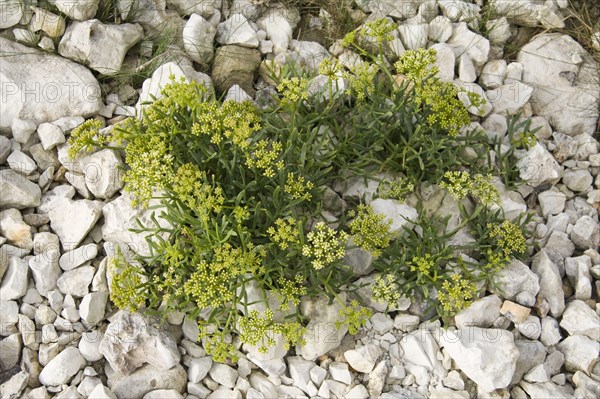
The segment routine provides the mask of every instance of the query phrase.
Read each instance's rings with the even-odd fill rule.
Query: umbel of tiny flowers
[[[372,311],[366,307],[362,307],[357,300],[352,300],[349,306],[345,307],[339,311],[339,315],[344,319],[341,321],[336,321],[336,328],[340,328],[342,325],[346,325],[349,333],[353,335],[357,334],[359,329],[365,326],[367,321],[372,315]]]
[[[72,131],[68,143],[70,146],[68,153],[69,158],[76,159],[82,152],[85,153],[89,152],[94,148],[105,144],[103,137],[99,137],[99,131],[103,126],[101,121],[94,119],[89,119],[77,127]]]
[[[400,293],[398,284],[396,283],[394,275],[390,274],[383,275],[379,274],[375,277],[372,289],[373,293],[373,297],[377,302],[391,304],[395,304],[400,298]]]
[[[280,103],[283,107],[290,106],[294,106],[298,103],[304,100],[308,99],[308,94],[309,80],[297,77],[288,78],[282,79],[278,86],[277,85],[277,90],[282,94],[282,98],[280,99]]]
[[[488,229],[490,229],[490,237],[496,241],[496,244],[501,250],[507,258],[525,253],[527,248],[526,239],[521,228],[514,223],[508,220],[504,220],[500,226],[488,224]]]
[[[380,255],[382,250],[389,246],[391,237],[390,230],[391,220],[385,218],[384,214],[378,214],[374,213],[371,207],[364,204],[359,204],[356,211],[352,210],[347,213],[349,217],[354,218],[349,224],[350,229],[354,243],[358,246],[373,253],[376,257]]]
[[[446,189],[455,199],[460,200],[470,194],[477,199],[484,205],[498,204],[500,200],[499,193],[491,181],[493,176],[489,175],[476,174],[473,178],[468,171],[449,171],[444,174],[444,181],[440,182],[440,187]]]
[[[453,274],[450,278],[445,280],[442,284],[442,288],[438,293],[438,300],[445,315],[452,316],[471,305],[476,295],[476,287],[474,283],[464,278],[458,274]]]
[[[269,234],[271,241],[277,245],[280,249],[284,250],[288,248],[290,244],[297,243],[299,242],[299,234],[296,219],[292,217],[284,219],[278,218],[275,222],[275,226],[271,226],[267,229],[267,233]]]
[[[307,244],[302,247],[302,255],[312,259],[312,265],[315,270],[319,270],[329,265],[338,260],[342,259],[345,255],[345,246],[348,239],[348,234],[342,231],[337,232],[333,229],[329,227],[323,222],[316,223],[315,229],[307,234]]]

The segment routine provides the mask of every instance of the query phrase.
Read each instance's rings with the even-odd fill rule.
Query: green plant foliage
[[[311,76],[284,76],[276,82],[277,93],[272,106],[262,109],[249,102],[219,101],[200,84],[173,80],[153,103],[146,106],[140,119],[129,118],[106,135],[99,135],[99,125],[90,121],[74,132],[70,141],[73,156],[93,146],[120,146],[126,155],[125,187],[142,207],[157,197],[166,207],[162,215],[171,227],[142,226],[140,230],[155,233],[149,242],[152,254],[133,266],[120,258],[115,265],[110,295],[116,306],[132,310],[159,311],[181,311],[199,323],[203,345],[217,362],[236,357],[231,333],[237,333],[241,341],[264,352],[280,338],[288,346],[303,342],[305,330],[299,307],[302,296],[326,295],[343,306],[337,326],[345,325],[355,334],[372,313],[351,296],[357,288],[352,270],[344,261],[347,249],[354,245],[372,252],[377,273],[373,287],[374,299],[392,304],[402,296],[422,298],[446,320],[476,299],[483,281],[514,257],[525,253],[524,221],[506,221],[497,207],[500,197],[492,182],[492,176],[508,177],[488,155],[494,148],[484,132],[465,129],[470,120],[454,86],[436,78],[435,51],[408,51],[392,66],[382,53],[394,25],[383,19],[349,35],[344,42],[364,57],[360,66],[348,71],[336,60],[325,60],[318,70],[329,79],[323,90],[311,90]],[[380,184],[377,196],[388,201],[413,201],[420,218],[392,235],[389,220],[365,203],[351,204],[348,213],[337,210],[339,219],[333,222],[323,214],[324,191],[352,175],[371,177],[380,172],[392,174],[399,177]],[[418,190],[423,183],[438,184],[456,199],[461,224],[449,230],[448,219],[426,213]],[[451,246],[447,243],[460,231],[473,233],[474,241]],[[350,85],[342,90],[337,83],[344,76]],[[344,290],[352,297],[348,304],[342,299]],[[364,42],[376,45],[367,49]]]

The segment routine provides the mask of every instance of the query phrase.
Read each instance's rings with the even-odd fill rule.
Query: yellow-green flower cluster
[[[143,279],[138,269],[126,263],[119,251],[110,261],[108,266],[112,273],[112,278],[110,290],[110,300],[120,309],[126,310],[133,312],[144,306],[146,301],[142,291]]]
[[[500,198],[497,188],[492,184],[492,177],[490,174],[486,175],[479,174],[475,174],[473,178],[473,185],[471,194],[476,198],[482,203],[486,205],[499,204]]]
[[[240,339],[243,343],[254,346],[259,346],[257,350],[261,353],[267,353],[270,347],[276,345],[275,334],[281,334],[285,340],[285,349],[289,349],[290,345],[303,341],[303,337],[306,329],[296,322],[278,323],[273,321],[274,314],[271,309],[266,309],[261,315],[257,310],[253,310],[247,315],[239,319],[239,323]]]
[[[394,39],[393,31],[397,29],[397,25],[390,19],[386,18],[382,18],[367,23],[360,29],[360,33],[373,39],[379,44],[385,43]]]
[[[271,309],[267,309],[261,314],[256,310],[249,311],[249,314],[239,319],[239,324],[240,340],[244,343],[254,346],[260,345],[257,350],[261,353],[267,353],[269,348],[275,345],[274,332],[273,313]]]
[[[224,202],[224,198],[222,189],[213,183],[208,183],[206,173],[200,170],[196,164],[187,163],[178,168],[173,180],[172,190],[178,199],[185,204],[199,216],[202,220],[207,221],[211,213],[220,213]]]
[[[432,49],[426,50],[407,50],[395,64],[397,72],[405,75],[414,85],[417,105],[424,105],[429,109],[427,120],[430,126],[438,126],[442,129],[447,130],[450,136],[456,136],[461,128],[470,122],[469,114],[461,101],[457,98],[458,89],[452,82],[443,82],[436,76],[439,70],[434,64],[436,59],[436,52]]]
[[[363,62],[353,67],[349,73],[345,75],[349,81],[349,89],[346,90],[346,94],[351,95],[355,95],[357,101],[362,101],[369,95],[373,94],[375,90],[374,80],[379,70],[378,66],[367,62]]]
[[[486,253],[486,262],[483,267],[483,270],[487,272],[496,272],[502,269],[506,264],[506,263],[510,261],[510,257],[506,256],[503,251],[495,251],[489,248]]]
[[[323,59],[319,65],[318,70],[319,74],[327,76],[331,80],[335,80],[339,78],[344,69],[343,65],[339,61],[337,58],[329,57]]]
[[[445,280],[442,284],[442,288],[438,293],[438,299],[443,310],[446,315],[453,315],[470,306],[476,295],[476,287],[474,283],[462,278],[459,274],[453,274],[449,280]]]
[[[234,274],[227,270],[223,270],[218,274],[212,267],[213,265],[202,259],[196,267],[196,271],[192,273],[184,284],[184,293],[198,308],[203,309],[209,307],[218,307],[234,299],[234,293],[231,289],[230,284]]]
[[[235,347],[232,343],[227,341],[224,333],[219,331],[214,331],[214,326],[210,325],[207,327],[203,322],[199,322],[199,328],[200,332],[199,339],[203,341],[203,346],[207,354],[209,354],[215,362],[224,363],[229,359],[235,363],[238,359],[237,352]]]
[[[319,270],[328,265],[344,257],[345,255],[345,246],[348,236],[344,231],[337,232],[329,227],[323,222],[318,222],[315,229],[307,234],[307,238],[308,244],[304,245],[302,252],[303,256],[311,258],[314,269]]]
[[[235,248],[226,243],[214,250],[214,255],[212,261],[200,260],[197,265],[195,270],[184,284],[183,289],[184,294],[201,309],[209,307],[215,308],[226,304],[234,299],[234,291],[230,288],[235,279],[247,273],[258,273],[261,268],[261,260],[259,255],[250,251],[245,251],[241,248]]]
[[[529,149],[533,147],[537,143],[537,139],[534,133],[528,131],[524,131],[517,135],[518,137],[512,139],[511,144],[517,148],[524,148]]]
[[[378,195],[380,198],[389,199],[403,200],[410,193],[414,191],[414,184],[409,180],[405,178],[398,178],[390,182],[385,182],[379,185],[378,190]]]
[[[313,183],[309,181],[305,181],[305,179],[302,175],[295,178],[293,173],[289,172],[287,176],[286,182],[284,186],[284,191],[289,194],[295,200],[301,199],[307,201],[311,199],[312,195],[310,191],[314,188]]]
[[[98,137],[98,130],[104,126],[101,121],[94,119],[89,119],[74,129],[71,133],[68,143],[70,147],[68,151],[68,156],[72,159],[76,159],[80,154],[80,152],[90,152],[95,147],[104,144],[102,137]]]
[[[470,122],[470,117],[463,103],[457,98],[458,90],[452,83],[437,81],[435,83],[426,85],[422,87],[415,86],[417,96],[421,98],[423,102],[429,109],[429,113],[427,120],[430,126],[437,126],[447,131],[449,135],[453,137],[457,136],[461,128]]]
[[[205,135],[210,136],[210,142],[217,145],[221,144],[224,139],[229,139],[236,146],[243,150],[247,149],[252,134],[260,129],[260,118],[257,108],[249,101],[238,102],[231,100],[227,100],[222,104],[215,100],[203,102],[197,105],[196,117],[196,121],[192,126],[191,131],[195,136]]]
[[[370,309],[360,306],[358,300],[352,300],[350,305],[345,307],[339,311],[339,315],[343,318],[343,321],[336,321],[336,328],[340,328],[342,325],[346,325],[350,334],[354,335],[357,334],[360,328],[365,326],[368,319],[372,316],[372,312]]]
[[[497,245],[503,252],[505,256],[509,258],[516,254],[524,254],[527,248],[526,239],[520,227],[509,220],[504,220],[501,225],[492,226],[488,225],[490,232],[490,237],[495,238]]]
[[[440,182],[440,187],[446,188],[455,199],[459,200],[470,194],[479,200],[483,205],[489,205],[500,202],[500,198],[498,191],[493,184],[491,175],[476,174],[472,177],[467,171],[449,171],[444,174],[446,181]]]
[[[384,215],[374,213],[371,207],[360,203],[355,211],[353,210],[349,212],[349,216],[354,218],[349,224],[350,229],[354,243],[365,250],[372,252],[375,257],[381,255],[381,249],[388,247],[391,239],[390,230],[391,221],[386,219]]]
[[[306,332],[306,327],[302,326],[299,322],[286,322],[277,324],[277,331],[281,333],[285,340],[284,345],[284,349],[289,350],[291,346],[298,344],[305,344],[304,336]]]
[[[235,206],[233,210],[233,214],[235,219],[238,224],[242,224],[242,223],[250,218],[250,212],[248,211],[248,207],[247,205],[245,206]]]
[[[172,181],[173,171],[173,156],[171,152],[171,146],[164,137],[153,135],[140,135],[131,139],[128,143],[126,149],[126,162],[130,168],[125,174],[123,180],[126,184],[126,190],[134,195],[133,204],[139,203],[146,206],[153,193],[154,190],[159,190],[164,188],[168,182]]]
[[[283,106],[293,105],[298,103],[308,98],[308,93],[309,81],[306,79],[295,77],[283,79],[279,85],[277,86],[277,90],[282,94],[282,98],[280,100],[280,104]]]
[[[283,147],[281,143],[275,141],[271,142],[264,140],[260,140],[255,146],[251,154],[247,154],[246,165],[250,168],[262,169],[264,177],[273,178],[276,170],[280,170],[284,168],[284,164],[282,160],[277,160],[281,153]]]
[[[431,275],[432,270],[435,266],[435,259],[429,254],[427,254],[423,257],[417,256],[413,257],[412,262],[410,269],[411,271],[415,271],[422,275],[428,276]]]
[[[292,217],[284,219],[279,218],[275,221],[276,229],[274,226],[270,226],[267,230],[268,235],[269,234],[271,241],[275,243],[280,249],[284,250],[288,248],[290,244],[299,242],[299,234],[296,219]]]
[[[473,182],[469,173],[465,171],[448,171],[444,173],[444,177],[446,181],[441,181],[440,186],[448,191],[454,198],[458,200],[462,199],[468,195],[471,191],[473,186]]]
[[[434,65],[436,61],[436,51],[433,49],[419,49],[417,50],[407,50],[394,65],[397,72],[404,75],[409,79],[419,85],[428,80],[440,70]]]
[[[383,275],[380,274],[375,277],[374,284],[372,288],[373,292],[373,298],[378,302],[382,303],[395,304],[400,298],[400,293],[398,285],[395,281],[395,277],[391,274]]]
[[[186,111],[190,110],[193,111],[201,104],[208,90],[205,85],[196,81],[192,81],[188,82],[183,76],[177,79],[171,74],[169,83],[162,88],[161,93],[161,97],[150,106],[164,115],[165,111],[169,113]]]
[[[302,284],[304,283],[302,275],[296,275],[292,281],[283,277],[283,276],[278,278],[277,282],[279,286],[275,292],[277,296],[281,303],[281,310],[285,311],[289,309],[289,304],[290,302],[296,306],[300,305],[300,297],[307,294],[307,290]]]

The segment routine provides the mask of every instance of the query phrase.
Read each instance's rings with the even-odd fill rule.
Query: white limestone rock
[[[5,208],[12,208],[21,209],[31,207],[36,207],[40,205],[41,197],[41,190],[38,185],[30,181],[22,175],[10,169],[0,170],[0,191],[2,194],[0,197],[0,209]]]
[[[34,13],[29,26],[29,30],[32,32],[37,32],[42,31],[47,34],[49,38],[56,39],[63,35],[65,31],[66,22],[64,17],[43,8],[37,7],[32,8]]]
[[[49,0],[51,4],[55,5],[60,11],[64,13],[72,19],[79,21],[82,21],[90,19],[94,17],[98,9],[99,4],[99,0]]]
[[[94,362],[99,360],[103,358],[103,356],[100,352],[99,348],[103,335],[104,334],[97,330],[93,330],[91,331],[87,331],[83,333],[79,342],[78,348],[83,357],[89,362]]]
[[[591,299],[592,293],[592,283],[590,271],[592,265],[591,260],[587,255],[583,255],[573,258],[569,257],[565,259],[565,268],[566,274],[571,284],[575,291],[575,298],[579,300],[586,300]]]
[[[447,17],[443,16],[437,16],[429,23],[428,34],[429,40],[440,43],[445,43],[452,35],[453,29],[451,21]]]
[[[37,168],[35,161],[29,157],[29,156],[18,150],[14,150],[8,157],[7,162],[10,168],[16,172],[27,176],[31,175]]]
[[[480,117],[484,117],[491,113],[493,109],[492,103],[489,101],[487,96],[483,89],[477,83],[469,83],[456,80],[455,82],[461,89],[458,94],[458,97],[464,105],[469,113]]]
[[[598,69],[588,53],[571,37],[557,33],[544,33],[536,36],[520,50],[517,56],[517,61],[523,65],[523,83],[537,88],[531,97],[531,104],[534,113],[546,118],[556,131],[575,136],[581,133],[593,134],[599,116],[597,107],[593,106],[598,102],[600,90],[598,80]]]
[[[566,187],[573,191],[578,192],[585,192],[589,191],[592,187],[593,177],[589,170],[585,169],[568,169],[564,174],[562,180]]]
[[[508,387],[514,374],[519,351],[514,343],[513,335],[506,330],[492,329],[484,329],[473,327],[465,330],[447,331],[440,336],[440,343],[446,350],[459,368],[483,390],[489,392]]]
[[[78,268],[64,272],[57,281],[57,285],[60,291],[64,294],[68,294],[78,298],[83,297],[89,293],[89,285],[93,278],[96,269],[92,266],[82,266]]]
[[[314,360],[339,346],[348,329],[346,325],[342,325],[338,329],[335,324],[339,317],[339,313],[343,308],[343,304],[336,300],[330,305],[328,297],[322,297],[318,298],[303,298],[300,307],[302,315],[308,318],[309,320],[304,337],[305,343],[297,345],[296,350],[298,354],[307,360]],[[345,301],[346,298],[345,294],[340,294],[340,300]],[[327,336],[327,340],[322,338]]]
[[[488,90],[486,94],[491,103],[493,104],[494,112],[503,115],[511,115],[520,111],[528,102],[535,90],[533,86],[524,84],[519,82],[515,82],[510,84],[506,84],[492,90]]]
[[[176,390],[172,389],[160,389],[152,391],[144,395],[143,399],[184,399],[183,395]]]
[[[538,194],[538,200],[544,217],[548,217],[550,215],[556,215],[560,213],[564,210],[566,201],[566,195],[560,191],[554,190],[548,190]]]
[[[0,13],[3,17],[0,20],[0,29],[6,29],[18,24],[22,18],[24,14],[24,10],[23,3],[18,0],[3,0],[0,4]]]
[[[86,294],[81,301],[79,308],[79,312],[82,320],[86,321],[88,324],[93,325],[98,323],[104,319],[106,305],[108,298],[108,292],[101,291],[99,292],[94,292]]]
[[[93,259],[97,257],[98,251],[98,246],[95,244],[87,244],[70,251],[66,252],[60,256],[59,263],[60,267],[65,271],[71,270],[82,265],[86,262]]]
[[[476,67],[477,68],[481,68],[489,60],[490,45],[489,40],[480,35],[469,30],[467,25],[465,22],[461,22],[457,24],[456,23],[452,37],[447,42],[454,47],[456,57],[458,57],[464,53],[468,54]]]
[[[567,370],[572,372],[581,371],[589,373],[591,367],[597,360],[600,355],[600,343],[591,339],[584,335],[571,335],[561,342],[557,344],[557,348],[565,355],[565,366]]]
[[[436,50],[436,65],[439,71],[437,76],[443,81],[448,82],[452,82],[454,79],[455,54],[451,46],[447,44],[443,43],[437,43],[429,48]]]
[[[28,271],[27,262],[19,258],[13,256],[8,261],[8,267],[2,279],[2,282],[0,286],[1,299],[4,301],[9,301],[23,297],[27,293],[28,277]]]
[[[399,35],[405,48],[409,50],[416,50],[420,48],[425,48],[427,44],[429,32],[429,25],[425,24],[405,23],[406,24],[401,24],[398,28]]]
[[[417,219],[418,215],[417,210],[411,206],[392,199],[386,199],[378,198],[369,203],[374,213],[385,216],[385,220],[390,222],[390,232],[393,233],[398,232],[402,233],[405,226],[410,228]]]
[[[533,257],[532,264],[532,271],[538,275],[539,279],[540,290],[539,293],[541,297],[547,300],[550,307],[550,314],[555,317],[559,316],[563,313],[565,306],[564,292],[562,288],[562,280],[557,266],[550,258],[546,250],[542,249]]]
[[[205,356],[206,357],[196,358],[192,359],[188,369],[188,380],[194,383],[198,383],[206,377],[212,366],[213,362],[211,357]]]
[[[30,258],[28,263],[32,273],[36,289],[40,295],[47,296],[49,292],[56,289],[58,280],[61,274],[61,270],[59,266],[59,257],[60,253],[57,248],[53,249],[50,249]]]
[[[42,384],[48,386],[54,386],[68,383],[69,381],[77,372],[85,367],[86,361],[76,347],[67,347],[49,362],[44,368],[40,374],[39,379]]]
[[[259,44],[255,30],[244,15],[236,13],[231,15],[228,19],[221,23],[217,26],[216,39],[219,44],[224,45],[237,45],[250,48],[257,48]]]
[[[344,352],[344,357],[353,369],[359,372],[366,373],[370,373],[377,363],[382,354],[380,347],[376,345],[370,344],[349,350]]]
[[[492,326],[494,321],[500,316],[500,308],[502,305],[502,300],[496,295],[492,295],[480,299],[472,303],[468,308],[464,309],[455,315],[455,323],[458,328],[463,329],[472,326],[487,328]]]
[[[56,201],[55,205],[49,212],[50,224],[55,233],[59,236],[63,248],[71,248],[80,244],[97,222],[101,215],[102,203],[86,200],[72,200],[65,198],[61,198]],[[72,222],[77,219],[77,223]]]
[[[52,149],[58,145],[66,142],[65,137],[63,131],[57,126],[51,123],[43,123],[38,126],[37,132],[41,142],[43,149],[47,151]]]
[[[109,365],[106,366],[105,371],[108,378],[107,385],[118,398],[141,399],[149,392],[159,389],[170,390],[172,389],[178,392],[183,392],[185,388],[187,380],[187,374],[182,366],[178,362],[171,368],[167,369],[154,367],[153,365],[147,364],[139,368],[132,373],[127,375],[122,374],[113,370]]]
[[[190,18],[186,23],[183,30],[183,45],[186,52],[192,60],[200,64],[206,65],[211,61],[214,55],[214,39],[217,31],[214,26],[200,15],[193,13]]]
[[[459,78],[462,81],[468,83],[473,83],[477,79],[477,75],[475,67],[469,56],[464,52],[459,58],[458,66]]]
[[[501,270],[493,277],[494,283],[489,285],[488,289],[494,293],[512,301],[516,301],[525,306],[533,306],[537,295],[540,290],[540,284],[538,276],[526,265],[517,259],[513,259]]]
[[[50,122],[66,116],[88,116],[97,114],[102,106],[100,86],[95,78],[88,69],[69,60],[16,43],[0,37],[0,47],[6,53],[14,54],[14,57],[3,57],[0,78],[4,88],[3,105],[0,109],[0,130],[8,130],[16,119],[33,121],[37,125],[43,122]]]
[[[301,389],[306,393],[309,394],[307,387],[312,384],[311,379],[311,375],[312,371],[316,366],[315,362],[306,360],[301,357],[297,356],[291,356],[286,358],[290,375],[290,376],[294,381],[294,386],[295,386]]]
[[[342,383],[348,385],[352,382],[352,376],[349,370],[347,363],[338,362],[334,362],[329,365],[329,373],[332,379]]]
[[[101,383],[98,383],[89,394],[88,398],[91,399],[117,399],[116,395],[108,388]]]
[[[59,52],[62,56],[86,65],[104,75],[112,75],[119,72],[127,51],[143,37],[143,30],[140,25],[127,23],[117,25],[105,24],[95,19],[81,22],[74,22],[69,25],[58,47]]]
[[[579,248],[584,250],[589,248],[593,249],[597,249],[600,243],[600,227],[598,220],[586,215],[585,215],[577,220],[570,235],[571,241]]]
[[[504,60],[491,60],[484,65],[481,73],[479,78],[479,82],[481,86],[489,90],[496,89],[500,87],[504,84],[504,78],[506,73],[507,67],[507,62]]]
[[[148,363],[158,370],[168,370],[179,364],[180,356],[175,342],[169,334],[155,327],[147,317],[139,314],[131,314],[125,311],[120,311],[114,318],[108,327],[100,345],[100,350],[113,369],[122,374],[128,375],[145,363]],[[187,372],[184,379],[187,380]]]
[[[274,55],[284,54],[288,48],[293,37],[292,34],[297,23],[293,11],[288,9],[278,7],[276,8],[272,8],[260,18],[257,21],[258,27],[266,32],[268,39],[272,42]]]
[[[10,244],[14,245],[17,247],[30,251],[33,247],[33,242],[31,228],[28,224],[24,222],[21,213],[16,209],[12,208],[0,212],[0,235],[6,238]]]
[[[150,255],[150,250],[148,244],[145,239],[151,233],[143,233],[139,234],[129,231],[129,229],[139,227],[136,222],[136,218],[145,226],[154,227],[150,216],[154,213],[161,226],[166,228],[170,225],[160,216],[162,209],[158,200],[149,200],[148,208],[136,207],[132,207],[132,196],[125,192],[114,200],[105,205],[102,211],[104,218],[104,224],[102,227],[103,240],[107,242],[125,242],[132,250],[141,255]]]
[[[155,101],[152,98],[161,98],[163,89],[166,85],[171,83],[171,74],[178,82],[182,77],[186,83],[194,81],[205,85],[210,93],[213,89],[212,80],[210,76],[194,70],[189,62],[182,61],[178,63],[172,62],[168,62],[160,66],[153,72],[152,76],[144,81],[138,102],[136,104],[136,111],[139,116],[143,107],[143,103]]]
[[[532,148],[528,150],[524,157],[519,160],[517,164],[519,170],[520,178],[527,181],[527,184],[533,187],[537,187],[546,183],[554,183],[558,181],[562,174],[563,169],[545,147],[538,142]]]
[[[567,305],[562,317],[560,324],[562,328],[569,332],[572,336],[577,335],[584,335],[600,343],[600,316],[584,302],[580,300],[574,300]]]
[[[123,186],[123,174],[124,164],[119,154],[113,150],[109,149],[104,149],[84,158],[81,161],[86,186],[92,194],[98,198],[104,199],[108,199],[114,196]]]

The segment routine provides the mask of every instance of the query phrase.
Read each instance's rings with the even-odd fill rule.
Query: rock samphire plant
[[[485,288],[485,281],[514,257],[523,255],[527,249],[523,229],[526,219],[505,220],[494,179],[500,172],[493,157],[488,156],[494,149],[484,132],[467,128],[471,117],[457,96],[459,88],[438,78],[434,51],[408,51],[396,60],[386,55],[393,25],[390,20],[378,20],[348,34],[343,44],[361,57],[348,69],[335,59],[322,61],[317,77],[283,72],[275,77],[277,93],[270,104],[260,107],[251,102],[220,101],[201,83],[172,80],[153,103],[146,106],[140,118],[129,118],[106,132],[95,120],[86,122],[71,134],[71,156],[75,157],[97,146],[124,150],[127,167],[125,174],[126,187],[139,206],[148,206],[150,200],[160,200],[164,204],[155,226],[140,226],[141,230],[154,233],[148,240],[152,255],[132,260],[116,253],[110,265],[112,302],[119,307],[133,311],[184,312],[189,320],[198,320],[203,347],[219,362],[236,356],[232,332],[243,343],[265,351],[280,341],[287,347],[304,342],[305,322],[299,308],[302,297],[324,295],[343,304],[337,324],[346,324],[353,334],[364,324],[371,313],[356,290],[362,287],[346,257],[348,250],[360,248],[373,254],[373,298],[394,308],[400,297],[421,298],[421,302],[446,320],[472,302]],[[331,189],[359,176],[380,186],[374,194],[345,202]],[[457,209],[458,218],[440,214],[431,203],[432,189]],[[413,209],[415,218],[382,211],[382,209]]]

